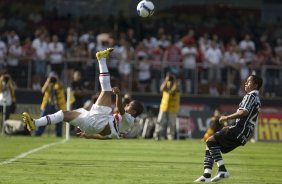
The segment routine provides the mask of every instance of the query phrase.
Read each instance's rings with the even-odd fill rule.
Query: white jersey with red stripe
[[[119,134],[121,133],[125,133],[133,126],[135,119],[135,118],[130,115],[131,114],[126,113],[122,115],[115,113],[110,119],[109,123],[111,130],[111,134],[107,136],[111,138],[119,138]]]

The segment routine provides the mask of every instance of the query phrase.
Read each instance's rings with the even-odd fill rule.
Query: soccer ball
[[[143,0],[139,2],[137,6],[137,9],[138,15],[145,18],[146,17],[152,16],[154,12],[154,5],[151,1]]]

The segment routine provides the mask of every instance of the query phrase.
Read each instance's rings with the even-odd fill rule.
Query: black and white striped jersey
[[[237,111],[240,110],[244,110],[248,112],[248,115],[242,118],[236,120],[230,127],[236,129],[237,139],[239,139],[241,143],[246,143],[249,138],[253,135],[254,129],[258,119],[258,117],[260,110],[261,104],[259,96],[259,91],[255,90],[253,90],[245,95],[242,100]]]

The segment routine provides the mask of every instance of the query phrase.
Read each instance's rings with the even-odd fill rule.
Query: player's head
[[[125,111],[130,114],[134,117],[136,117],[143,113],[144,108],[143,104],[141,102],[134,100],[132,101],[128,104],[125,107]]]
[[[263,82],[262,78],[256,75],[250,75],[247,80],[245,84],[245,91],[248,92],[252,91],[253,90],[260,90],[261,87]]]

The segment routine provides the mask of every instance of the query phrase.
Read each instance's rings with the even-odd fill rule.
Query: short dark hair
[[[134,100],[129,103],[132,103],[133,106],[135,111],[136,111],[135,115],[133,116],[136,117],[143,113],[144,109],[144,107],[142,103],[136,100]]]
[[[263,79],[260,77],[256,75],[251,75],[252,79],[255,85],[256,83],[257,85],[257,90],[261,90],[260,89],[263,83]]]

